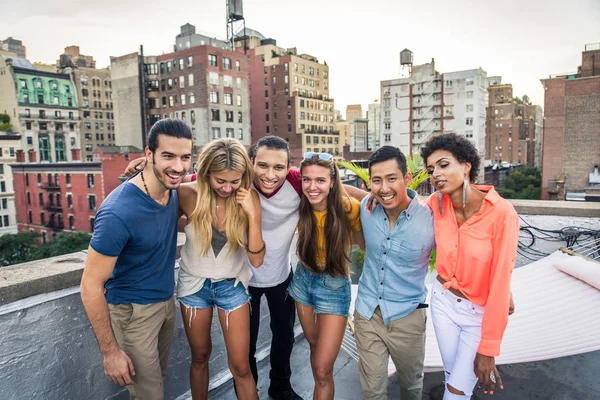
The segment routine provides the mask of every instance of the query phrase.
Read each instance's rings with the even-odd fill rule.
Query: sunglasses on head
[[[304,159],[310,159],[314,157],[316,155],[318,155],[318,158],[325,161],[332,159],[333,157],[331,154],[325,153],[310,152],[306,152],[304,155]]]

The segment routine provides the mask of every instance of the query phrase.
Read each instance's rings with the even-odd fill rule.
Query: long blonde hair
[[[241,143],[235,139],[229,138],[220,138],[212,141],[204,147],[198,159],[197,182],[197,199],[195,208],[190,217],[192,228],[192,239],[200,250],[200,254],[205,256],[211,246],[213,222],[217,222],[216,208],[217,202],[217,195],[210,185],[210,174],[229,170],[242,173],[241,187],[247,189],[249,188],[253,178],[253,170],[252,165],[245,149]],[[234,192],[226,199],[225,216],[226,235],[230,246],[230,253],[234,253],[239,247],[248,248],[245,239],[245,235],[248,229],[248,218],[240,205],[236,201]]]

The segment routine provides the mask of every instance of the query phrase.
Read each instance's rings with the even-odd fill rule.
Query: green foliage
[[[50,243],[44,244],[38,244],[40,234],[33,232],[25,232],[27,233],[11,234],[5,235],[0,237],[0,265],[4,266],[37,260],[71,253],[87,249],[91,238],[90,234],[81,232],[58,234]]]
[[[513,169],[512,173],[502,182],[501,186],[497,188],[498,193],[504,198],[511,199],[526,199],[539,200],[541,193],[541,172],[536,167],[521,166]]]
[[[422,158],[419,154],[415,153],[411,157],[407,157],[407,172],[411,173],[412,177],[412,181],[408,188],[415,190],[421,183],[429,178],[426,170],[425,170]],[[338,166],[345,168],[354,173],[365,182],[368,188],[370,188],[369,174],[367,169],[361,167],[354,163],[347,161],[338,161]]]
[[[0,123],[0,132],[7,132],[12,129],[12,124]]]
[[[338,166],[345,168],[352,172],[356,174],[356,176],[364,181],[368,188],[370,188],[369,174],[367,169],[365,169],[356,164],[352,162],[344,161],[338,161]]]
[[[5,266],[20,263],[27,261],[31,252],[37,243],[38,234],[34,232],[27,232],[25,233],[0,235],[0,266]]]
[[[0,123],[5,124],[10,124],[10,116],[7,114],[0,114]]]

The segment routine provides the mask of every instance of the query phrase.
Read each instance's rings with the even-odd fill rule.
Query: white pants
[[[465,298],[458,297],[448,290],[444,289],[439,281],[435,280],[433,287],[431,299],[431,315],[444,367],[446,380],[446,387],[443,399],[447,400],[470,399],[474,388],[477,382],[477,378],[474,372],[474,362],[481,338],[481,327],[484,307],[473,303]],[[449,392],[447,385],[465,393],[465,395],[457,395]]]

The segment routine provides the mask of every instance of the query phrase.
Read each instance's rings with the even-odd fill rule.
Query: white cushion
[[[588,260],[578,256],[572,256],[568,258],[556,261],[552,264],[559,270],[578,279],[583,281],[599,290],[600,290],[600,263]]]

